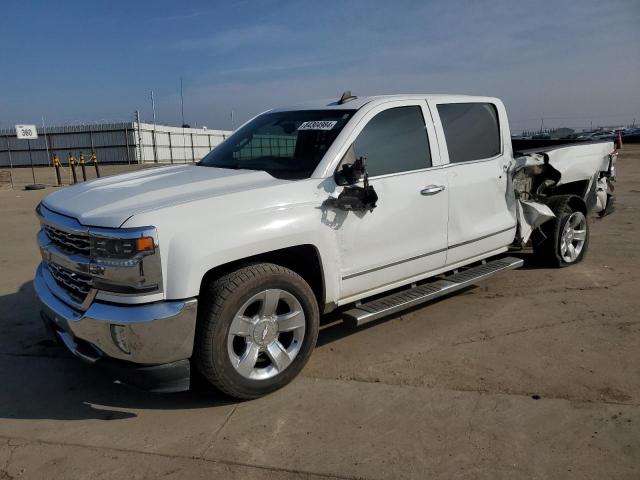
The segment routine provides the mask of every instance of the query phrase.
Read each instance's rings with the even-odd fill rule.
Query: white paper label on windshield
[[[331,130],[337,123],[337,121],[308,121],[302,123],[298,128],[298,130]]]

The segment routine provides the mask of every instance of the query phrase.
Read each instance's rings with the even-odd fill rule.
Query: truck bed
[[[514,153],[533,153],[551,150],[555,148],[568,146],[571,145],[586,145],[604,143],[611,143],[613,140],[586,141],[582,141],[574,139],[512,139],[512,146]]]

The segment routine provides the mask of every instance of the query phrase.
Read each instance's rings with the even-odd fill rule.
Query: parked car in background
[[[578,135],[577,140],[584,141],[595,141],[612,140],[616,140],[617,136],[616,132],[612,131],[597,131],[585,133]]]
[[[622,140],[623,144],[626,143],[640,143],[640,128],[631,128],[633,129],[628,129],[623,132],[622,135]]]

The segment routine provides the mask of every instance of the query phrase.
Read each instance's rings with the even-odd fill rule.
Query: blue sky
[[[157,118],[160,123],[180,124],[180,77],[184,78],[186,122],[215,128],[230,128],[230,111],[235,111],[235,125],[266,109],[309,99],[336,97],[346,88],[359,95],[393,93],[464,93],[500,96],[506,103],[514,130],[539,127],[542,116],[546,126],[586,127],[590,125],[640,123],[640,0],[503,2],[459,1],[232,1],[219,2],[135,1],[3,1],[0,34],[0,129],[21,122],[40,123],[43,114],[49,124],[128,120],[137,108],[146,120],[151,118],[149,90],[155,91]]]

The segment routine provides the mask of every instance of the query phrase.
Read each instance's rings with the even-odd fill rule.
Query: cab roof
[[[392,100],[432,100],[439,103],[443,102],[480,101],[486,101],[488,97],[453,94],[397,94],[393,95],[365,96],[360,96],[340,104],[340,98],[313,100],[288,106],[276,108],[268,111],[273,112],[303,110],[357,110],[366,105],[371,103],[376,104]]]

